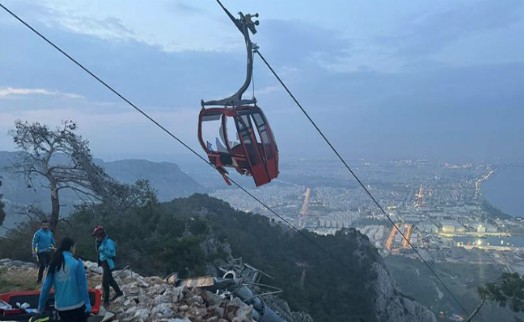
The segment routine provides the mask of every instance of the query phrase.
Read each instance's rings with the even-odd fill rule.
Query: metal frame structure
[[[249,33],[255,34],[258,21],[252,21],[253,16],[258,18],[258,14],[252,15],[239,12],[240,19],[236,18],[217,0],[219,4],[244,36],[247,53],[247,62],[246,79],[238,91],[229,97],[223,99],[207,101],[201,100],[202,108],[199,115],[198,138],[202,147],[207,154],[210,162],[222,175],[227,184],[231,185],[226,167],[231,167],[236,169],[239,174],[252,176],[257,187],[267,183],[278,176],[278,149],[271,129],[263,112],[256,104],[256,98],[242,99],[242,96],[251,83],[253,64],[253,52],[259,48],[251,42]],[[215,149],[213,144],[204,138],[203,128],[206,122],[217,121],[221,124],[217,139]],[[238,143],[233,146],[228,137],[234,133],[227,133],[227,124],[228,120],[234,123],[238,139]],[[218,137],[222,139],[221,143]]]

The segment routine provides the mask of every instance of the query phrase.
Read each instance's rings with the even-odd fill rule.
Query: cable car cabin
[[[251,99],[242,99],[242,95],[249,86],[252,78],[253,60],[253,52],[259,48],[251,42],[249,33],[255,34],[258,21],[252,21],[256,15],[239,13],[240,18],[236,19],[218,0],[219,4],[243,35],[247,53],[247,64],[245,81],[238,91],[231,96],[220,100],[201,101],[202,109],[199,116],[198,136],[200,143],[207,154],[210,161],[222,175],[227,184],[231,185],[225,167],[234,167],[240,174],[252,176],[257,187],[269,182],[278,176],[278,150],[269,125],[261,109],[257,106],[255,96]]]
[[[234,167],[240,174],[252,176],[257,187],[269,182],[278,176],[278,149],[269,125],[261,109],[257,106],[239,106],[234,108],[214,108],[202,109],[199,116],[198,138],[210,161],[224,177],[226,183],[230,184],[225,167]]]

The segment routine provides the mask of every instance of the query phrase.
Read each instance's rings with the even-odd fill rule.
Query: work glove
[[[51,321],[50,316],[50,314],[46,313],[40,313],[33,316],[29,319],[29,322],[47,322]]]

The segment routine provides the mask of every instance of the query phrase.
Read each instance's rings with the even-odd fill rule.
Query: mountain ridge
[[[135,159],[111,161],[106,162],[100,159],[95,159],[96,164],[100,165],[112,177],[122,183],[131,184],[140,179],[147,179],[161,201],[168,201],[176,198],[189,196],[194,193],[207,192],[207,189],[200,184],[182,170],[176,163],[168,162],[156,162],[145,160]],[[50,207],[49,192],[45,187],[48,183],[42,178],[35,178],[30,185],[21,174],[14,174],[12,170],[8,168],[21,152],[0,151],[0,177],[4,178],[1,189],[5,206],[6,218],[4,224],[7,228],[13,228],[22,218],[19,214],[29,204],[40,208],[46,213]],[[73,210],[74,206],[82,201],[80,196],[65,189],[61,194],[61,212],[67,216]]]

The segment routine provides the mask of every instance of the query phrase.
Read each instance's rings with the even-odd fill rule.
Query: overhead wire
[[[20,22],[41,38],[47,43],[53,47],[88,74],[121,99],[128,104],[178,142],[210,166],[216,169],[214,165],[204,158],[188,145],[163,126],[124,96],[100,78],[63,50],[17,15],[0,3],[0,7],[2,8]],[[364,282],[365,285],[369,285],[378,292],[380,292],[387,298],[387,294],[381,290],[375,287],[371,283],[360,276],[357,271],[346,264],[336,256],[332,254],[310,237],[300,230],[295,227],[281,215],[276,212],[265,203],[255,196],[245,188],[230,177],[228,179],[241,190],[252,198],[266,209],[279,218],[288,226],[296,231],[323,252],[352,273],[356,273],[357,278]],[[392,302],[397,304],[402,308],[404,307],[398,302]]]
[[[314,121],[285,84],[272,67],[257,48],[256,52],[280,83],[313,126],[338,158],[363,189],[373,202],[386,217],[388,220],[402,237],[409,245],[430,271],[433,274],[463,311],[467,314],[468,312],[464,306],[444,282],[436,273],[426,260],[422,256],[419,252],[391,218],[365,185],[348,164]]]
[[[201,159],[210,164],[206,159],[201,156],[192,148],[170,132],[170,131],[155,120],[147,114],[141,109],[125,97],[104,81],[97,76],[92,72],[55,44],[18,16],[13,12],[6,7],[0,2],[0,7],[1,7],[16,19],[23,24],[46,42],[57,50],[75,64],[95,79],[125,102],[131,106],[137,111],[156,125],[190,151]]]
[[[170,131],[158,122],[104,81],[63,50],[42,34],[1,3],[0,6],[3,9],[54,48],[113,93],[161,129],[200,159],[215,169],[215,166],[199,154],[192,148],[176,136]],[[386,216],[389,220],[433,274],[437,278],[452,297],[459,305],[463,311],[467,314],[467,310],[451,291],[447,286],[423,258],[418,251],[398,228],[386,212],[360,180],[316,124],[311,118],[271,66],[257,48],[256,52],[264,62],[309,120],[333,151],[378,207]],[[283,217],[277,213],[242,186],[228,176],[230,181],[269,211],[286,223],[290,227],[298,232],[310,242],[311,242],[326,254],[347,269],[354,272],[354,270],[309,237],[290,223]],[[366,284],[371,285],[371,283],[359,277]],[[372,286],[376,290],[382,292],[383,296],[387,296],[384,292]]]

